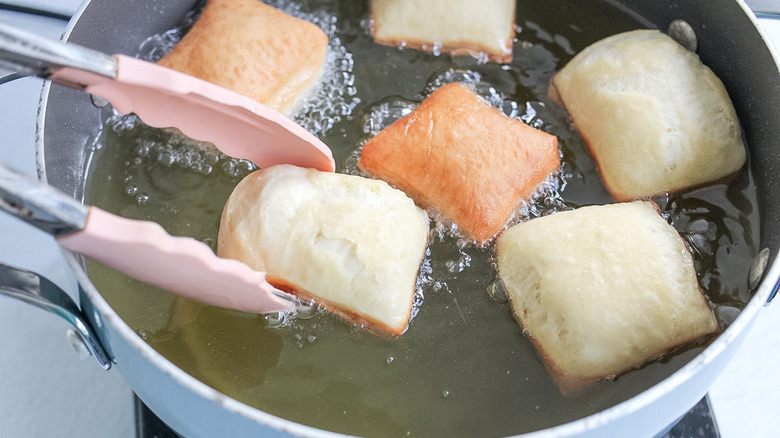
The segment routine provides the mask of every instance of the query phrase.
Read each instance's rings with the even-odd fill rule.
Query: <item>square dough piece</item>
[[[517,319],[537,348],[552,376],[564,394],[573,393],[593,382],[625,372],[678,347],[703,339],[719,330],[718,322],[699,286],[691,255],[677,231],[660,216],[654,203],[647,201],[586,207],[554,214],[522,223],[505,231],[499,238],[497,249],[499,272]]]
[[[563,104],[581,133],[598,165],[605,186],[618,201],[647,198],[659,193],[675,191],[703,184],[726,176],[739,170],[745,162],[746,151],[739,122],[734,107],[721,81],[691,52],[657,30],[638,30],[611,36],[588,47],[572,59],[552,80],[551,94]]]
[[[288,15],[257,0],[208,0],[200,17],[190,30],[172,50],[160,60],[158,64],[216,84],[251,98],[283,113],[288,113],[293,109],[299,98],[307,93],[317,80],[325,62],[328,40],[326,34],[314,24]]]
[[[276,286],[307,298],[313,297],[327,309],[376,332],[400,335],[405,331],[410,320],[418,270],[427,246],[429,223],[428,216],[400,191],[392,188],[384,182],[360,177],[306,169],[290,165],[280,165],[253,172],[241,181],[230,196],[223,211],[218,238],[218,256],[241,260],[254,269],[267,272],[267,280]]]
[[[455,54],[485,54],[489,61],[508,63],[512,61],[512,48],[514,36],[515,0],[492,0],[488,3],[469,0],[371,0],[372,33],[376,42],[380,44],[409,47],[429,51],[449,52]]]
[[[498,233],[511,217],[519,201],[530,195],[547,176],[558,169],[560,161],[556,137],[531,127],[520,121],[506,116],[499,110],[488,105],[466,86],[456,83],[443,86],[435,91],[412,112],[385,129],[365,144],[358,162],[360,168],[402,190],[424,208],[434,207],[451,219],[465,232],[480,243],[484,243]]]

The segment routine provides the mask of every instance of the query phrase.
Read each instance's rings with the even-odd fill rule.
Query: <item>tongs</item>
[[[332,172],[335,166],[330,149],[316,137],[278,112],[248,98],[205,81],[147,62],[123,55],[110,56],[90,49],[49,39],[0,23],[0,65],[103,97],[120,113],[136,113],[146,124],[157,127],[175,127],[194,139],[210,142],[227,155],[250,160],[262,168],[285,163]],[[191,238],[170,236],[156,223],[126,219],[94,207],[84,206],[71,198],[0,163],[0,208],[52,234],[63,248],[82,254],[137,279],[208,304],[254,313],[268,313],[293,310],[307,307],[293,296],[275,288],[267,282],[263,272],[257,272],[240,262],[217,257],[206,244]]]
[[[244,96],[203,80],[148,62],[121,54],[112,56],[77,45],[47,38],[0,23],[0,66],[39,77],[104,98],[118,111],[125,114],[134,113],[148,125],[156,127],[174,127],[193,139],[210,142],[224,153],[232,157],[250,160],[260,167],[267,167],[277,164],[291,164],[326,171],[334,171],[335,165],[330,149],[315,136],[280,113]]]
[[[193,238],[171,236],[157,223],[120,217],[93,206],[88,207],[51,187],[0,162],[0,208],[52,235],[61,247],[86,256],[139,280],[210,305],[254,313],[288,312],[309,308],[294,296],[277,289],[267,282],[264,272],[255,271],[241,262],[217,257],[208,245]]]

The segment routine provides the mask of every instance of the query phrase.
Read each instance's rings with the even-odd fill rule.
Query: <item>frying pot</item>
[[[741,344],[757,314],[776,292],[780,275],[780,263],[777,259],[780,239],[780,170],[780,77],[776,58],[765,37],[756,27],[755,17],[742,0],[681,1],[662,4],[640,0],[608,0],[617,7],[629,11],[648,25],[665,30],[672,20],[681,18],[691,24],[699,38],[699,56],[722,80],[735,104],[750,150],[751,163],[758,191],[761,233],[759,246],[767,262],[765,270],[757,263],[761,280],[754,289],[752,298],[739,315],[721,335],[691,361],[669,377],[638,395],[596,414],[526,436],[652,436],[676,420],[698,401]],[[283,436],[287,435],[328,436],[333,434],[279,418],[243,404],[220,393],[178,368],[152,348],[121,319],[87,277],[82,260],[73,254],[66,254],[66,259],[77,274],[81,288],[81,310],[60,308],[60,312],[86,319],[89,327],[80,331],[87,341],[94,340],[95,353],[104,349],[109,360],[104,366],[115,365],[139,397],[174,430],[187,437],[240,436]],[[40,178],[77,199],[82,199],[91,146],[102,121],[93,103],[82,93],[46,83],[42,91],[37,134],[37,161]],[[186,12],[193,8],[195,0],[171,0],[154,2],[94,0],[84,3],[64,34],[67,40],[105,52],[133,54],[146,37],[175,27]]]

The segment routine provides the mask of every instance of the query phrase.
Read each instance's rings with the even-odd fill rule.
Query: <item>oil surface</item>
[[[551,427],[605,409],[652,386],[682,366],[702,349],[696,347],[602,383],[574,399],[562,397],[495,285],[492,246],[480,247],[460,237],[445,220],[432,225],[429,253],[420,272],[417,311],[406,334],[393,340],[366,333],[322,311],[277,327],[268,318],[204,306],[135,281],[95,263],[88,262],[89,277],[119,314],[153,347],[190,374],[230,396],[272,414],[315,427],[363,436],[505,436]],[[558,136],[564,162],[560,174],[550,180],[534,202],[523,206],[516,220],[524,220],[568,208],[610,202],[581,139],[563,111],[547,98],[548,79],[578,51],[606,35],[647,26],[640,20],[601,2],[525,2],[518,7],[514,60],[510,65],[482,64],[469,57],[456,58],[375,45],[370,38],[366,2],[309,2],[283,8],[320,24],[332,37],[326,85],[294,117],[332,148],[339,172],[355,173],[360,146],[383,127],[410,110],[439,85],[456,80],[470,82],[482,96],[509,115]],[[255,166],[222,155],[209,146],[182,139],[171,132],[144,127],[135,117],[111,116],[107,122],[87,186],[88,202],[123,216],[156,221],[173,234],[192,236],[215,247],[221,210],[232,189]],[[723,182],[657,199],[666,217],[693,247],[700,283],[715,307],[722,324],[727,325],[750,298],[747,283],[750,261],[755,257],[759,230],[754,183],[747,170]],[[182,32],[177,30],[151,40],[140,52],[152,59]]]

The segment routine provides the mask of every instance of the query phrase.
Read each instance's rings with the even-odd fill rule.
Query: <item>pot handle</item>
[[[46,278],[32,272],[13,267],[0,263],[0,294],[28,303],[52,313],[64,319],[72,326],[68,333],[68,337],[77,352],[91,355],[95,357],[101,367],[105,370],[111,369],[111,359],[94,332],[82,314],[79,308],[67,293]]]

